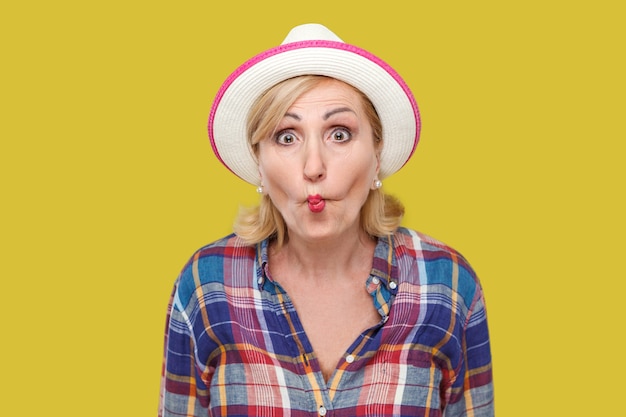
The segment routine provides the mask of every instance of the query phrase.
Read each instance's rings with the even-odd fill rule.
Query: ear
[[[370,188],[371,190],[375,190],[379,188],[381,183],[378,177],[378,176],[380,169],[380,152],[378,149],[375,154],[376,160],[375,174]]]
[[[262,194],[260,195],[264,194],[264,190],[262,176],[260,169],[259,170],[259,182],[256,189],[257,193]]]
[[[379,150],[377,150],[375,155],[376,157],[376,176],[378,176],[380,169],[380,155],[381,151]]]

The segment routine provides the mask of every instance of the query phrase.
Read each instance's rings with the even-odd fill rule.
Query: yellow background
[[[436,237],[463,252],[479,273],[486,291],[495,369],[497,413],[501,416],[564,416],[617,415],[623,411],[624,366],[624,177],[624,14],[616,1],[455,1],[375,2],[329,0],[316,2],[62,1],[4,2],[0,9],[1,74],[0,153],[1,195],[0,414],[4,416],[155,416],[157,405],[166,304],[177,273],[195,249],[229,232],[237,207],[257,202],[256,190],[224,170],[212,154],[206,134],[206,121],[212,99],[223,79],[247,57],[279,43],[294,24],[316,21],[328,25],[346,41],[360,45],[391,63],[405,78],[417,97],[423,117],[423,136],[415,156],[403,170],[385,182],[385,189],[403,199],[408,211],[405,224]]]

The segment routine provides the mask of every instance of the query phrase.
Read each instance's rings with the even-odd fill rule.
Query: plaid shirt
[[[267,275],[267,240],[256,246],[245,245],[234,234],[198,250],[178,277],[170,303],[166,333],[161,398],[159,416],[431,416],[494,416],[491,359],[483,293],[475,274],[464,258],[452,249],[420,233],[401,228],[391,237],[378,239],[371,273],[365,285],[382,319],[377,325],[363,332],[344,354],[330,379],[326,382],[292,303],[282,288]]]

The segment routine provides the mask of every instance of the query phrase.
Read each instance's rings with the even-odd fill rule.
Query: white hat
[[[254,102],[267,90],[278,83],[290,78],[303,75],[321,75],[331,77],[350,84],[365,94],[372,102],[381,120],[383,135],[383,148],[381,153],[379,178],[384,178],[399,170],[410,158],[419,140],[420,120],[417,104],[409,88],[397,72],[381,59],[358,47],[345,43],[327,28],[318,24],[305,24],[292,29],[281,45],[263,52],[247,61],[233,72],[222,85],[214,100],[209,119],[208,132],[214,153],[227,168],[244,180],[255,185],[260,184],[257,160],[247,138],[246,124],[249,112]]]

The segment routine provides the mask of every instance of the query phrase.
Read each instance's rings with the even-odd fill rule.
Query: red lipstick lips
[[[325,206],[325,200],[319,195],[313,195],[308,197],[307,202],[308,200],[308,206],[311,212],[316,213],[322,212]]]

